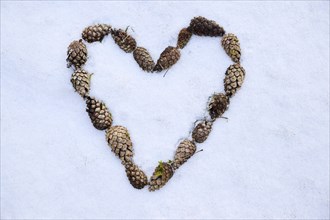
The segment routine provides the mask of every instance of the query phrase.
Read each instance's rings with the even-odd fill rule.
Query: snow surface
[[[1,218],[6,219],[56,219],[162,218],[217,219],[223,218],[248,219],[321,219],[329,218],[329,2],[258,2],[76,2],[18,2],[1,2]],[[71,69],[66,68],[66,50],[70,42],[79,38],[83,27],[96,23],[108,23],[118,28],[133,27],[129,31],[136,38],[138,45],[148,48],[155,61],[166,46],[175,45],[179,30],[188,25],[191,18],[200,15],[217,21],[229,32],[235,33],[240,39],[243,54],[242,62],[247,74],[242,88],[232,100],[230,108],[224,115],[230,120],[217,120],[209,139],[197,147],[205,149],[178,170],[170,181],[162,190],[153,193],[132,188],[127,179],[123,167],[107,145],[103,132],[94,129],[86,112],[84,102],[73,89],[70,82]],[[232,63],[221,47],[219,38],[194,37],[182,52],[181,60],[163,78],[161,74],[148,74],[139,69],[131,54],[126,54],[108,37],[101,43],[88,44],[89,58],[86,69],[93,73],[91,94],[105,101],[114,116],[114,124],[124,125],[129,129],[135,149],[135,162],[150,176],[159,160],[171,159],[179,139],[187,137],[194,121],[204,116],[208,97],[214,92],[223,92],[224,71]]]

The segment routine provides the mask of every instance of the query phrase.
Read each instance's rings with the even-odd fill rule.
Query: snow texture
[[[276,2],[272,1],[262,2],[114,2],[28,2],[1,2],[1,218],[6,219],[147,219],[183,218],[188,219],[322,219],[329,218],[329,1]],[[224,116],[230,118],[217,120],[208,140],[197,147],[205,151],[197,154],[179,169],[167,185],[159,191],[151,193],[146,190],[136,190],[129,184],[123,167],[105,142],[104,132],[94,129],[85,110],[85,103],[73,89],[70,80],[72,69],[66,69],[66,51],[70,42],[79,38],[83,28],[94,23],[107,23],[117,28],[131,27],[129,31],[139,44],[148,49],[155,60],[167,45],[174,46],[180,29],[187,26],[192,18],[199,15],[217,21],[229,32],[236,34],[240,39],[242,50],[242,64],[247,74],[242,89],[232,98],[230,107]],[[181,59],[167,74],[148,74],[140,69],[131,55],[124,53],[109,36],[101,43],[88,44],[89,58],[86,69],[94,74],[92,78],[91,94],[105,101],[114,116],[114,124],[126,126],[130,132],[135,151],[134,160],[150,177],[158,161],[171,159],[179,140],[188,136],[195,120],[205,116],[207,99],[212,93],[223,91],[223,81],[225,70],[232,62],[221,47],[219,38],[193,36],[187,47],[182,50]]]

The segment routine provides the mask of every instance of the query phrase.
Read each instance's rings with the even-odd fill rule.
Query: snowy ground
[[[329,219],[329,2],[258,2],[37,2],[18,2],[1,2],[1,218],[6,219],[73,219],[144,218],[243,219],[269,219],[273,218],[294,219]],[[242,64],[248,73],[242,88],[232,100],[230,108],[225,114],[229,121],[218,119],[208,140],[198,147],[204,149],[180,169],[162,190],[153,193],[132,188],[119,161],[110,150],[105,141],[104,133],[93,128],[85,111],[85,104],[74,91],[69,80],[72,70],[66,68],[66,48],[71,41],[78,39],[83,28],[94,23],[108,23],[116,27],[124,28],[129,25],[135,30],[130,32],[140,45],[147,48],[156,60],[165,47],[175,44],[179,30],[188,25],[191,17],[202,15],[218,22],[229,32],[235,33],[240,38],[243,55]],[[207,38],[193,37],[182,53],[181,59],[163,78],[161,74],[148,74],[140,70],[132,56],[121,51],[109,36],[102,43],[88,44],[89,58],[86,69],[93,73],[91,94],[105,101],[114,116],[114,123],[126,126],[130,131],[135,150],[135,161],[150,176],[158,161],[171,159],[179,139],[187,137],[194,121],[204,115],[207,98],[214,92],[223,91],[224,70],[232,63],[219,44],[219,38]]]

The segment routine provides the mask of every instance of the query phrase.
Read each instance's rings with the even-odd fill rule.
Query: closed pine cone
[[[202,143],[206,140],[210,133],[212,129],[212,124],[214,124],[210,121],[204,120],[200,122],[195,126],[195,127],[192,133],[193,142],[194,140],[197,143]]]
[[[187,139],[184,139],[179,145],[175,153],[174,159],[173,166],[175,170],[177,169],[183,164],[192,156],[193,156],[196,151],[196,147],[195,143]]]
[[[141,189],[145,187],[144,186],[148,184],[148,179],[145,173],[136,165],[131,161],[129,161],[125,163],[125,170],[128,178],[132,186],[137,189]]]
[[[228,108],[230,102],[228,97],[225,94],[221,93],[217,93],[219,94],[214,94],[211,98],[208,106],[208,110],[210,115],[212,119],[215,119],[222,116],[223,114]]]
[[[109,34],[111,30],[111,26],[106,24],[97,24],[95,25],[89,26],[84,29],[82,33],[82,38],[86,41],[90,43],[97,41],[99,41],[101,42],[105,36]]]
[[[138,47],[134,50],[133,54],[134,58],[138,64],[144,71],[151,72],[153,69],[155,65],[155,64],[150,54],[149,53],[145,48],[141,47]]]
[[[238,38],[234,34],[228,33],[223,36],[221,43],[224,49],[227,54],[232,60],[234,63],[240,62],[241,53],[240,44]]]
[[[116,29],[111,31],[111,34],[116,44],[123,50],[127,53],[130,53],[134,51],[137,45],[135,39],[131,36],[128,33],[127,35],[127,31],[128,30],[124,31],[121,29]]]
[[[78,92],[84,99],[87,95],[88,97],[90,86],[90,80],[91,74],[90,74],[86,71],[82,69],[78,69],[72,74],[71,78],[71,82],[76,92]]]
[[[68,61],[67,67],[69,67],[73,64],[76,69],[79,68],[85,64],[87,60],[87,50],[86,45],[82,42],[81,38],[79,41],[74,41],[68,46],[67,57],[67,63]]]
[[[200,36],[213,36],[211,37],[219,36],[223,36],[225,32],[223,28],[216,23],[215,21],[206,19],[205,17],[197,16],[199,17],[195,17],[191,20],[190,25],[188,28],[193,34]]]
[[[153,70],[153,71],[160,72],[163,70],[170,68],[172,66],[179,60],[180,56],[180,52],[177,48],[170,46],[168,46],[161,54],[159,59],[158,60],[156,65]]]
[[[170,163],[162,162],[160,161],[153,174],[150,179],[149,190],[149,191],[153,191],[158,190],[164,186],[174,174],[174,171]]]
[[[225,91],[227,96],[232,97],[242,85],[243,82],[245,77],[245,71],[243,67],[238,64],[234,64],[230,66],[229,66],[226,72],[226,75],[224,81]]]
[[[183,49],[189,41],[192,35],[192,34],[187,28],[183,28],[179,33],[178,37],[177,46],[178,48]]]
[[[133,156],[133,148],[131,140],[128,131],[125,127],[121,126],[114,126],[107,129],[106,134],[106,139],[108,143],[115,155],[119,157],[123,163],[130,162]]]
[[[87,108],[86,110],[88,113],[94,127],[99,130],[104,130],[110,127],[112,123],[112,116],[105,104],[104,102],[94,99],[96,98],[87,97],[86,104],[87,104]]]

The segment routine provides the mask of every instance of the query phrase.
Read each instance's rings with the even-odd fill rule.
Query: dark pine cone
[[[132,186],[137,189],[141,189],[148,184],[148,179],[145,173],[136,165],[131,161],[129,161],[125,163],[125,170],[128,178]]]
[[[153,174],[151,177],[150,182],[149,191],[153,191],[158,190],[166,184],[173,175],[174,173],[172,166],[168,163],[162,162],[160,161]]]
[[[153,70],[153,71],[157,72],[161,72],[161,71],[169,68],[172,66],[179,60],[180,56],[180,52],[177,48],[170,46],[168,46],[161,54],[159,59],[158,60],[156,65]]]
[[[145,48],[141,47],[138,47],[134,50],[133,54],[134,58],[138,64],[144,71],[151,72],[153,69],[155,65],[155,64],[150,54],[149,53]]]
[[[214,37],[219,36],[223,36],[225,33],[224,29],[220,26],[214,21],[213,20],[209,20],[204,17],[198,16],[200,17],[195,17],[191,20],[190,25],[188,29],[194,34],[200,36],[209,36]]]
[[[137,45],[135,39],[129,35],[128,36],[127,31],[128,30],[124,31],[120,29],[114,29],[116,30],[112,30],[111,33],[112,36],[115,41],[116,44],[123,50],[127,53],[130,53],[134,51]]]
[[[94,41],[99,41],[101,42],[105,36],[109,34],[111,30],[111,26],[106,24],[97,24],[95,25],[89,26],[84,29],[82,33],[82,38],[89,43],[96,42]]]
[[[229,99],[225,94],[219,93],[218,94],[214,94],[211,98],[208,107],[209,113],[212,119],[215,119],[222,116],[223,113],[228,109],[229,103]]]
[[[87,111],[92,122],[95,128],[99,130],[104,130],[110,127],[112,123],[112,116],[105,104],[101,101],[96,100],[95,98],[87,97],[86,104],[87,104],[87,108],[86,111]]]
[[[90,74],[86,71],[82,69],[78,69],[72,74],[71,78],[71,82],[76,92],[77,92],[84,98],[88,95],[90,87],[90,80],[91,74]]]
[[[123,163],[126,163],[132,160],[133,154],[133,144],[132,144],[128,130],[125,127],[116,125],[118,126],[113,126],[106,130],[106,139],[111,149],[115,154],[115,155],[119,157]]]
[[[72,64],[77,69],[84,65],[86,63],[87,59],[87,50],[86,45],[82,42],[81,38],[79,41],[74,41],[68,46],[67,57],[67,67],[70,67]]]
[[[177,47],[181,49],[182,49],[186,46],[190,39],[192,35],[192,34],[187,28],[183,28],[180,32],[178,36]]]
[[[174,169],[177,169],[183,164],[192,156],[193,156],[196,151],[196,147],[195,143],[187,139],[184,139],[179,145],[175,153],[173,165]]]
[[[224,49],[227,54],[232,60],[232,61],[236,63],[240,62],[241,53],[240,44],[238,38],[234,34],[228,33],[223,36],[221,43]]]
[[[199,122],[195,127],[192,133],[192,137],[195,142],[198,143],[202,143],[206,140],[210,133],[212,129],[212,124],[214,124],[210,121],[202,120],[204,121]]]
[[[226,72],[226,75],[224,81],[225,91],[227,96],[232,97],[242,85],[243,82],[245,77],[245,71],[243,67],[238,64],[234,64],[230,66],[229,66]]]

